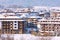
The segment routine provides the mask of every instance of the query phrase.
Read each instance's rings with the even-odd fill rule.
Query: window
[[[16,24],[15,25],[16,27]]]
[[[15,26],[15,28],[16,28],[16,27]]]

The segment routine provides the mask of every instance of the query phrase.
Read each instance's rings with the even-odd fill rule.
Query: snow
[[[53,38],[51,39],[53,40],[60,40],[60,37],[55,37]]]
[[[38,16],[30,16],[27,18],[41,18]]]
[[[15,35],[14,36],[14,40],[31,40],[35,37],[32,35],[32,36],[29,34],[25,35],[27,34],[22,34],[24,35],[20,34],[22,35],[17,34]]]
[[[13,38],[15,40],[60,40],[60,37],[56,36],[51,36],[53,37],[49,36],[45,36],[47,37],[41,36],[36,36],[29,34],[1,34],[1,38],[0,39],[3,38],[1,39],[6,38],[4,40],[8,37]]]

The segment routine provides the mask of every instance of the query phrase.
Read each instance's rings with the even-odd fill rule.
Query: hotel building
[[[54,9],[53,7],[50,11],[50,17],[46,18],[44,18],[40,20],[39,21],[37,24],[38,29],[39,29],[41,37],[42,36],[60,36],[60,10],[58,9]]]
[[[27,21],[26,21],[15,15],[13,14],[15,13],[12,13],[9,15],[5,13],[6,14],[3,13],[1,14],[0,15],[0,33],[3,34],[20,34],[24,33],[24,28],[27,24]]]

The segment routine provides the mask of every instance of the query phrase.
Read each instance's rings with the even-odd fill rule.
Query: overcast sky
[[[24,6],[60,6],[60,0],[0,0],[0,5],[13,5],[14,4]]]

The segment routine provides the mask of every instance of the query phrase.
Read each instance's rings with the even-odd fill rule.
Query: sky
[[[0,0],[0,5],[15,5],[28,6],[60,6],[60,0]]]

